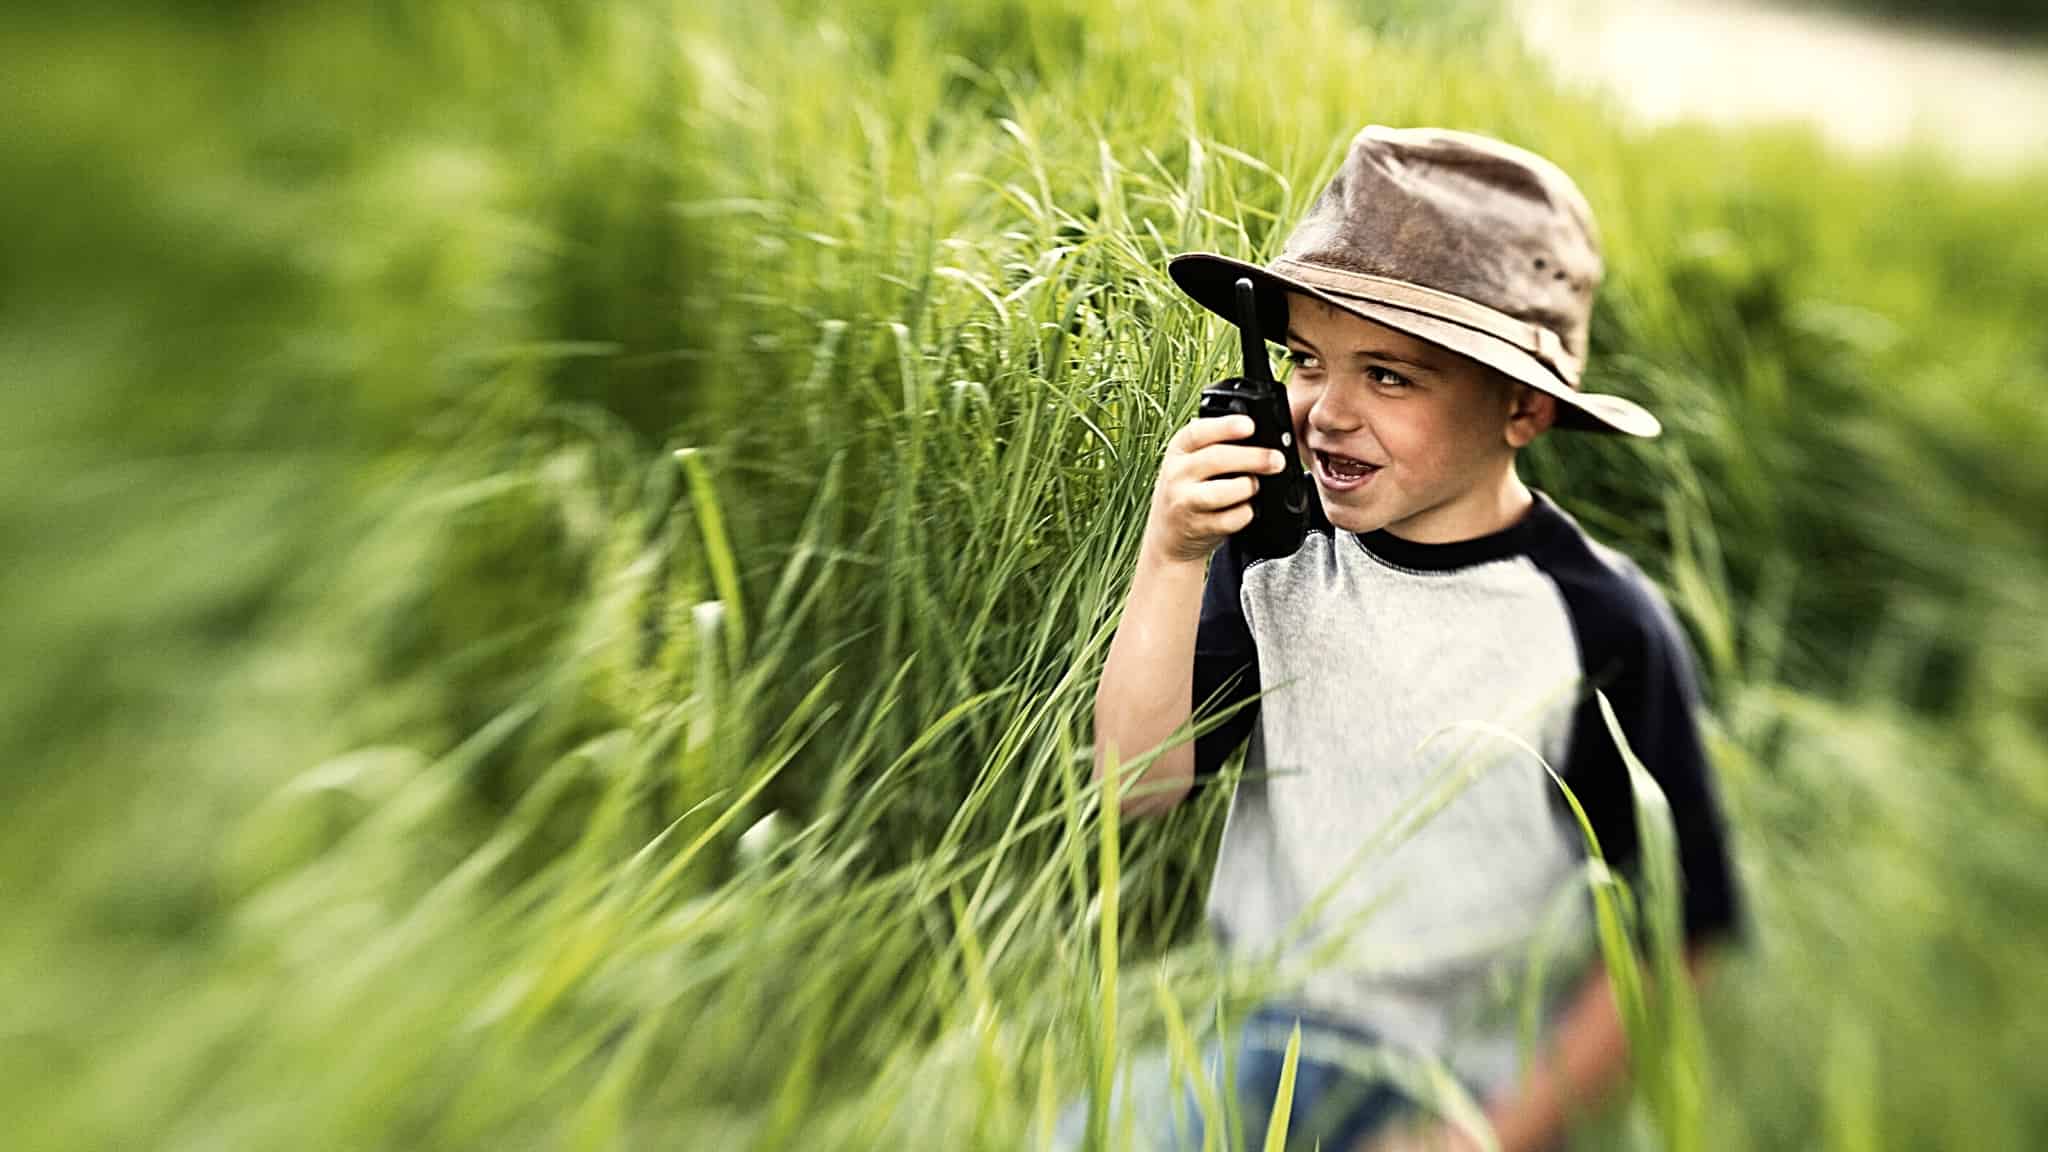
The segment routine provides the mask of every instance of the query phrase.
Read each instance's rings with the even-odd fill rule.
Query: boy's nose
[[[1356,431],[1366,422],[1363,405],[1354,398],[1346,396],[1350,389],[1333,386],[1325,386],[1309,409],[1308,422],[1313,430],[1327,437],[1336,437]]]

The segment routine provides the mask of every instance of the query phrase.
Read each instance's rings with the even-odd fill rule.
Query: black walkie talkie
[[[1235,286],[1244,368],[1243,376],[1215,383],[1202,391],[1198,413],[1203,418],[1240,414],[1253,417],[1254,435],[1240,443],[1279,450],[1286,459],[1286,468],[1279,474],[1259,474],[1257,490],[1252,499],[1253,520],[1232,538],[1248,559],[1275,558],[1290,555],[1301,546],[1309,521],[1310,480],[1301,467],[1289,405],[1283,388],[1273,377],[1258,320],[1255,289],[1251,279],[1240,277]]]

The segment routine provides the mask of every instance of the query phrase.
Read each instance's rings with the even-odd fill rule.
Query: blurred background
[[[22,6],[1,15],[0,598],[0,1114],[16,1148],[1033,1148],[1049,1111],[1246,993],[1220,975],[1199,921],[1222,795],[1111,836],[1088,778],[1089,709],[1164,441],[1236,352],[1166,281],[1166,256],[1193,247],[1267,259],[1365,122],[1463,127],[1537,149],[1573,173],[1596,207],[1608,254],[1588,387],[1644,400],[1668,429],[1651,445],[1553,437],[1523,472],[1661,581],[1695,641],[1711,700],[1710,735],[1758,933],[1681,1025],[1641,1039],[1651,1071],[1573,1137],[1578,1148],[2037,1148],[2048,1142],[2048,583],[2048,14],[2032,3],[1235,0],[705,0],[466,4]]]

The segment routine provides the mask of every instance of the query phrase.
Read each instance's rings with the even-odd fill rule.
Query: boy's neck
[[[1510,527],[1526,516],[1534,503],[1534,495],[1510,465],[1502,474],[1497,483],[1482,485],[1454,502],[1429,510],[1426,524],[1395,523],[1385,528],[1391,534],[1413,543],[1448,544],[1483,537]]]

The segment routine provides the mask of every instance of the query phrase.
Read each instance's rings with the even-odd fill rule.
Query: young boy
[[[1630,560],[1586,536],[1575,519],[1516,475],[1516,452],[1552,427],[1655,438],[1659,421],[1628,399],[1579,390],[1601,261],[1591,209],[1566,173],[1530,152],[1466,132],[1368,127],[1271,267],[1194,253],[1171,262],[1175,283],[1212,312],[1234,318],[1233,281],[1254,279],[1264,331],[1286,336],[1293,445],[1315,480],[1310,533],[1293,555],[1247,563],[1229,539],[1249,522],[1257,477],[1280,471],[1281,455],[1246,445],[1249,417],[1197,419],[1174,436],[1160,469],[1139,562],[1096,698],[1097,775],[1112,748],[1122,764],[1159,746],[1184,724],[1260,694],[1215,731],[1160,757],[1124,795],[1126,814],[1167,810],[1251,739],[1212,880],[1209,915],[1229,954],[1299,964],[1307,978],[1247,1023],[1236,1085],[1252,1140],[1261,1140],[1288,1029],[1302,1022],[1305,1054],[1291,1109],[1291,1134],[1330,1148],[1467,1147],[1464,1138],[1357,1075],[1318,1038],[1441,1060],[1479,1100],[1506,1150],[1554,1145],[1572,1108],[1591,1103],[1625,1071],[1626,1040],[1589,932],[1582,835],[1544,764],[1558,771],[1585,809],[1607,860],[1627,872],[1638,857],[1628,772],[1592,692],[1605,691],[1629,743],[1670,801],[1691,955],[1736,930],[1738,902],[1710,771],[1693,716],[1700,699],[1690,646],[1663,596]],[[1535,950],[1557,958],[1531,1062],[1519,1058],[1519,994]],[[1154,1114],[1140,1117],[1158,1147],[1170,1126]]]

